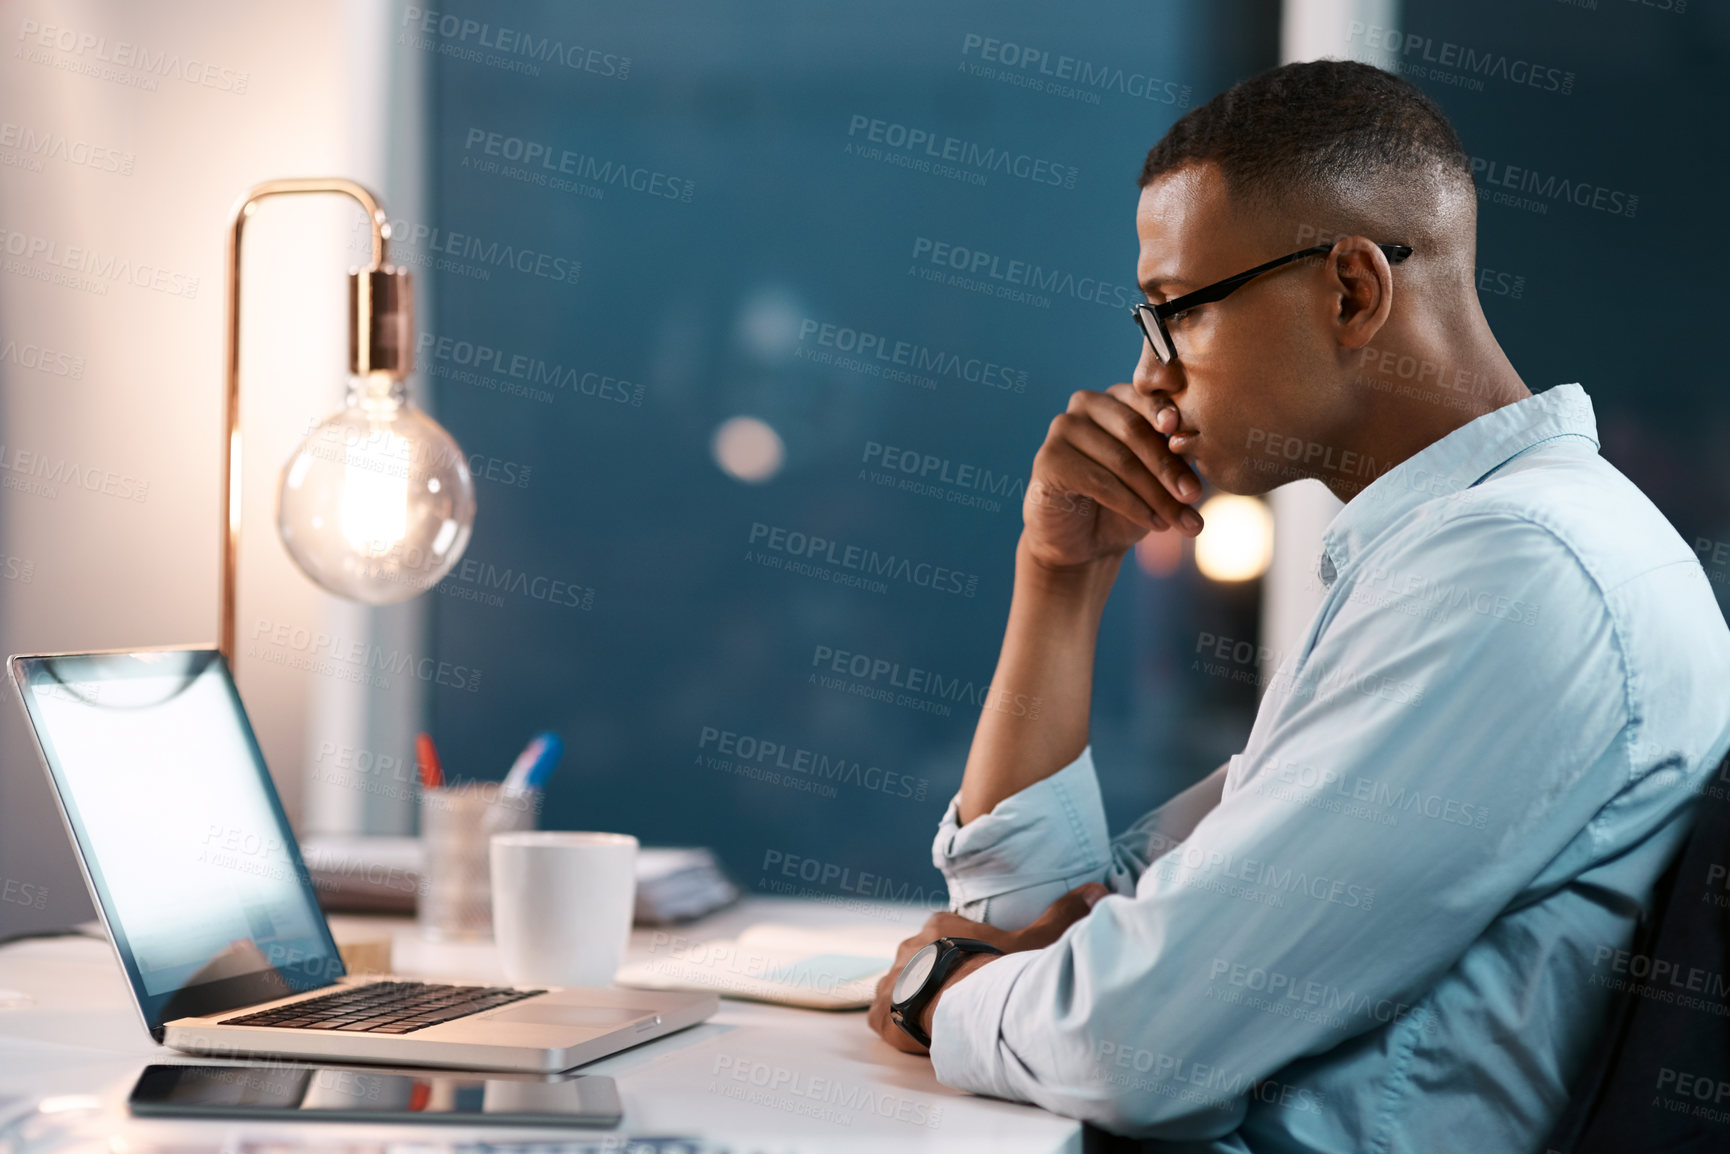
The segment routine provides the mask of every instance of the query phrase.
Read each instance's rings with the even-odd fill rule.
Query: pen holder
[[[421,790],[421,836],[424,854],[423,880],[416,908],[422,937],[439,941],[484,939],[493,936],[489,844],[493,833],[534,829],[537,794],[502,792],[499,783],[488,782]]]

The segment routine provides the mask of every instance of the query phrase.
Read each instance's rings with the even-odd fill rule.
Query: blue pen
[[[540,789],[562,756],[562,742],[558,735],[549,731],[539,734],[529,742],[513,764],[503,783],[503,789],[508,792],[526,792]]]
[[[562,739],[555,733],[549,731],[541,735],[542,747],[528,771],[526,785],[529,790],[540,790],[562,758],[563,750]]]

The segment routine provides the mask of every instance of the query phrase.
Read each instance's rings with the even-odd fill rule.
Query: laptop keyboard
[[[238,1017],[221,1020],[220,1024],[401,1035],[481,1012],[547,992],[496,987],[442,985],[408,981],[385,981],[345,989],[331,994]]]

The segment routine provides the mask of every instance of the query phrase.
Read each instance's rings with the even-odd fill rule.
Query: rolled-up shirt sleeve
[[[1424,577],[1540,608],[1529,621],[1461,609],[1424,618],[1364,597],[1338,605],[1307,661],[1316,678],[1274,687],[1222,799],[1183,841],[1103,900],[1050,947],[998,957],[947,988],[936,1008],[931,1059],[945,1085],[1034,1103],[1124,1133],[1177,1140],[1220,1137],[1241,1124],[1251,1087],[1291,1063],[1383,1025],[1399,1032],[1426,1029],[1424,995],[1492,921],[1571,846],[1590,845],[1590,821],[1629,781],[1617,736],[1628,722],[1614,632],[1592,580],[1546,532],[1514,519],[1444,527],[1419,561]],[[1106,838],[1091,761],[1083,759],[937,841],[953,895],[980,898],[1008,926],[1080,881],[1124,875]],[[1556,702],[1569,702],[1566,725],[1536,723],[1555,719]]]
[[[952,912],[1001,928],[1017,930],[1037,918],[1057,897],[1089,881],[1101,881],[1117,893],[1131,894],[1147,864],[1184,837],[1218,797],[1226,767],[1145,815],[1115,838],[1110,838],[1090,746],[1061,770],[999,801],[992,810],[961,826],[959,819],[959,793],[952,798],[941,819],[933,845],[933,862],[946,878]]]
[[[1019,929],[1035,919],[1056,897],[1090,880],[1103,880],[1109,853],[1107,826],[1090,747],[1063,769],[999,801],[994,808],[963,825],[959,825],[959,794],[952,798],[942,817],[933,846],[933,861],[947,881],[952,912],[1005,929]]]

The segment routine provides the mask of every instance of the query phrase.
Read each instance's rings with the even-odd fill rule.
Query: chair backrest
[[[1545,1154],[1721,1154],[1730,1150],[1730,762],[1728,733],[1719,744],[1721,759],[1693,802],[1693,825],[1677,857],[1661,877],[1629,948],[1628,983],[1617,992],[1597,1048],[1573,1087],[1570,1102],[1543,1149]]]

